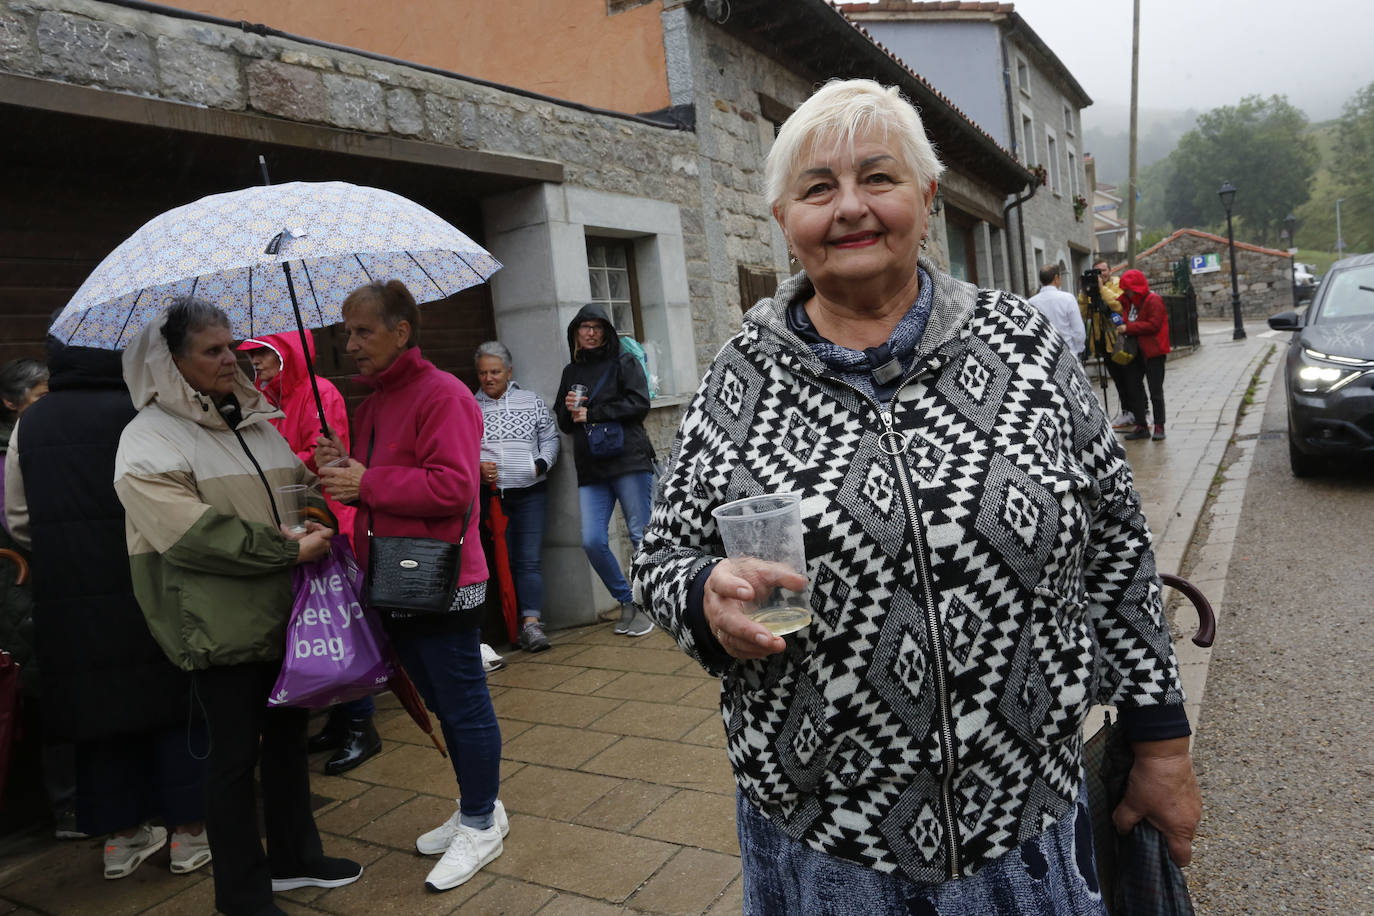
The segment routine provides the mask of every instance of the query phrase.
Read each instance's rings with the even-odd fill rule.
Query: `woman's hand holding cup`
[[[311,520],[306,522],[305,531],[294,532],[283,526],[282,531],[287,538],[299,542],[299,551],[296,564],[311,562],[321,559],[329,553],[331,539],[334,534],[334,530],[315,521]]]
[[[316,467],[321,468],[332,462],[336,461],[347,456],[347,451],[337,436],[321,436],[316,438],[314,456]]]
[[[588,398],[588,390],[586,386],[581,384],[573,384],[565,397],[565,406],[568,410],[573,421],[577,423],[585,423],[587,411],[585,406]]]
[[[799,592],[807,586],[807,577],[783,563],[746,558],[722,560],[714,567],[705,584],[703,606],[707,622],[716,638],[728,654],[741,660],[751,660],[782,652],[787,642],[748,616],[750,611],[756,610],[758,601],[778,587]]]

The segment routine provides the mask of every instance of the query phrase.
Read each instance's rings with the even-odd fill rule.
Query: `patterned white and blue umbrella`
[[[385,190],[339,182],[299,182],[250,188],[206,197],[153,218],[113,251],[94,270],[54,322],[49,333],[68,344],[119,350],[175,296],[194,295],[216,304],[230,316],[234,337],[246,338],[310,327],[324,327],[343,320],[339,307],[349,292],[370,281],[402,280],[420,303],[442,299],[484,281],[502,267],[498,261],[463,233],[417,203]]]

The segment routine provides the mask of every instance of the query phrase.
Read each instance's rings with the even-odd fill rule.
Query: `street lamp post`
[[[1336,233],[1337,237],[1335,246],[1338,261],[1341,258],[1344,245],[1341,229],[1341,217],[1340,210],[1343,199],[1337,199],[1335,202],[1336,224]]]
[[[1295,237],[1295,230],[1297,219],[1291,211],[1283,221],[1287,235],[1290,252],[1290,284],[1294,309],[1298,309],[1298,292],[1295,272],[1297,247]]]
[[[1247,336],[1243,326],[1237,276],[1236,255],[1232,223],[1232,206],[1237,190],[1227,179],[1218,191],[1218,195],[1226,212],[1232,288],[1232,304],[1234,323],[1233,340],[1242,340]]]

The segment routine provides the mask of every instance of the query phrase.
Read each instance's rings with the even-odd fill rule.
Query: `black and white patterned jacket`
[[[842,384],[785,325],[784,307],[814,291],[801,273],[747,313],[743,330],[720,351],[686,412],[633,570],[637,595],[654,619],[711,672],[720,675],[729,757],[742,791],[780,828],[818,850],[925,884],[969,874],[1047,828],[1072,808],[1081,774],[1081,723],[1094,700],[1133,708],[1184,702],[1146,525],[1126,458],[1076,359],[1040,313],[1016,296],[959,282],[922,262],[934,281],[933,311],[911,372],[889,403],[877,404]],[[692,583],[723,551],[710,509],[736,497],[782,491],[801,492],[814,621],[779,655],[746,664],[727,657],[687,612]]]

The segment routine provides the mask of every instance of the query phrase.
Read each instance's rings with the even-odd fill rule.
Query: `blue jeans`
[[[434,633],[410,634],[392,631],[393,644],[405,669],[442,730],[460,791],[460,819],[463,825],[485,830],[493,822],[495,802],[498,794],[501,736],[482,665],[479,628]]]
[[[591,565],[615,600],[623,604],[633,601],[632,591],[609,545],[608,529],[615,502],[619,502],[626,521],[633,548],[637,549],[650,516],[652,501],[652,472],[644,471],[624,474],[607,480],[578,486],[582,545]]]
[[[745,916],[784,916],[801,913],[823,916],[898,916],[952,914],[963,916],[1106,916],[1107,911],[1097,884],[1091,827],[1084,791],[1073,809],[1046,832],[999,857],[972,876],[935,885],[922,885],[823,853],[783,833],[741,793],[737,793],[737,824],[742,858]]]
[[[547,483],[542,481],[529,487],[502,491],[500,497],[502,509],[509,520],[505,535],[511,570],[517,596],[520,617],[541,617],[544,594],[541,570],[541,554],[547,496]]]

